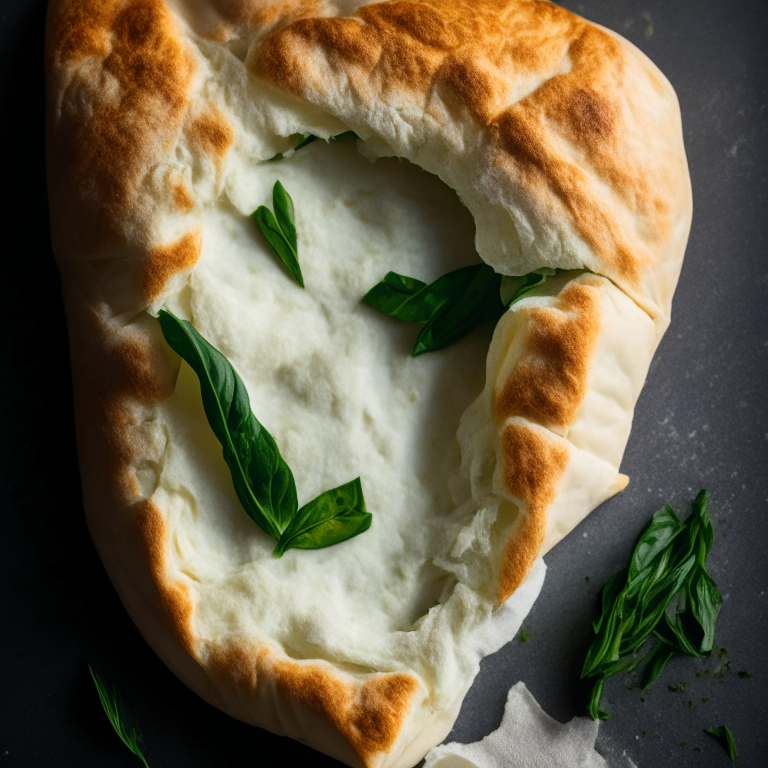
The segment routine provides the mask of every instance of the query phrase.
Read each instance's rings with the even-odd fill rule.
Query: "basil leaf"
[[[427,284],[419,280],[401,275],[390,271],[381,282],[376,285],[363,297],[363,301],[384,314],[394,318],[409,321],[425,322],[437,306],[432,295],[424,294]]]
[[[261,206],[251,215],[276,256],[299,286],[304,288],[304,283],[298,259],[296,233],[294,221],[294,209],[292,200],[278,180],[273,187],[273,203],[277,217],[265,206]]]
[[[252,413],[246,388],[233,367],[225,357],[200,335],[191,323],[181,320],[166,310],[160,310],[159,319],[165,340],[190,366],[198,376],[204,408],[211,428],[222,446],[224,458],[230,470],[237,496],[248,515],[266,532],[278,541],[274,554],[278,558],[288,548],[313,549],[330,546],[362,533],[370,527],[372,516],[366,510],[360,479],[326,492],[298,510],[296,487],[292,472],[282,457],[273,438]]]
[[[605,681],[605,677],[598,677],[591,688],[588,707],[588,713],[593,720],[605,720],[609,719],[609,715],[600,709],[599,707],[603,686]]]
[[[252,413],[248,394],[244,384],[229,361],[200,335],[191,323],[181,320],[166,310],[160,310],[159,317],[162,332],[167,342],[191,367],[199,379],[204,409],[212,430],[222,446],[224,458],[230,470],[236,493],[245,511],[266,533],[278,539],[296,513],[298,505],[295,483],[291,470],[283,459],[273,438]]]
[[[699,649],[700,653],[707,653],[711,651],[714,643],[715,626],[723,601],[722,597],[714,581],[702,565],[697,565],[688,586],[688,599],[692,614],[702,629],[702,637]]]
[[[535,288],[544,283],[549,275],[544,274],[540,271],[536,271],[520,277],[510,276],[503,276],[500,287],[500,297],[502,302],[505,307],[509,307]],[[554,274],[554,270],[549,271]]]
[[[280,538],[274,553],[277,558],[286,550],[291,548],[314,549],[323,548],[346,540],[366,531],[371,526],[372,516],[366,511],[360,477],[346,484],[325,492],[299,510]]]
[[[296,152],[319,139],[317,135],[300,133],[298,142],[289,153],[292,154]],[[330,137],[325,141],[328,143],[353,139],[359,139],[356,133],[350,130]],[[283,153],[279,153],[271,158],[270,161],[283,160],[286,154]]]
[[[120,704],[118,696],[114,686],[108,687],[104,680],[88,664],[88,668],[97,691],[100,702],[107,717],[115,732],[128,749],[148,768],[147,762],[140,748],[141,735],[135,726],[130,726]]]
[[[389,272],[384,279],[367,293],[363,300],[374,308],[396,319],[426,323],[417,338],[412,351],[413,356],[445,347],[463,337],[487,320],[497,320],[504,309],[496,297],[501,278],[488,265],[479,264],[461,268],[445,274],[429,285],[417,279]]]
[[[602,590],[600,615],[593,623],[594,637],[588,648],[581,674],[582,678],[599,677],[603,680],[619,671],[632,669],[639,661],[639,652],[653,633],[660,642],[648,655],[642,679],[644,688],[653,681],[674,654],[701,656],[711,651],[714,641],[715,625],[723,599],[705,567],[705,560],[712,546],[713,534],[707,512],[708,494],[702,490],[692,505],[692,511],[685,523],[681,522],[672,508],[667,505],[656,513],[638,538],[628,568],[614,575]],[[589,704],[590,714],[599,712],[599,699]]]
[[[299,150],[310,144],[318,139],[317,135],[308,134],[299,134],[300,138],[299,142],[293,149],[294,152]]]
[[[564,270],[543,268],[519,277],[501,276],[485,263],[453,270],[429,285],[418,280],[391,272],[365,295],[364,301],[385,314],[401,320],[425,323],[417,338],[412,351],[413,356],[441,349],[457,341],[485,322],[496,322],[507,308],[545,281],[549,277]]]
[[[273,207],[278,226],[284,235],[294,254],[297,254],[297,235],[294,220],[295,211],[293,201],[284,188],[280,181],[276,181],[273,190]],[[297,278],[297,282],[301,283]]]
[[[626,584],[627,571],[625,570],[617,573],[608,581],[602,591],[602,609],[600,617],[593,623],[594,632],[597,634],[606,616],[610,615],[611,608],[616,598]]]
[[[451,292],[442,307],[431,316],[418,335],[412,353],[414,357],[424,353],[441,349],[457,341],[488,320],[498,321],[505,308],[493,300],[498,294],[501,277],[489,266],[482,264],[472,267],[468,267],[448,274],[462,279],[451,281]]]
[[[737,751],[734,738],[729,729],[725,725],[721,726],[704,729],[704,732],[712,736],[718,740],[726,751],[733,762],[735,762],[737,755]]]
[[[640,684],[641,688],[646,689],[655,680],[671,658],[676,654],[676,650],[662,640],[655,647],[646,658],[647,662],[640,679]]]
[[[666,505],[653,516],[651,522],[642,533],[636,545],[631,558],[628,577],[631,582],[647,568],[653,565],[654,560],[663,554],[672,540],[685,528],[670,505]]]
[[[698,627],[692,627],[690,621],[685,620],[691,616],[686,611],[687,605],[686,590],[682,589],[667,604],[664,615],[664,622],[659,624],[655,633],[680,653],[698,657],[702,655],[698,650],[701,643],[701,638],[696,636]]]
[[[327,143],[350,140],[358,140],[359,136],[352,130],[349,130],[328,138]]]

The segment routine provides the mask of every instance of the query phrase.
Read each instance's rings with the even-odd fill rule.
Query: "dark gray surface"
[[[695,673],[717,669],[720,660],[672,662],[641,703],[639,690],[627,690],[628,678],[615,677],[606,686],[606,707],[613,717],[601,727],[600,746],[619,755],[624,751],[641,767],[730,765],[726,755],[701,729],[725,722],[733,731],[740,751],[739,766],[768,766],[768,568],[765,552],[768,541],[768,402],[765,397],[768,368],[768,315],[764,304],[768,279],[768,161],[768,11],[763,0],[649,0],[595,0],[566,6],[629,37],[659,65],[679,92],[694,190],[694,224],[674,307],[673,324],[657,354],[640,401],[623,469],[633,480],[625,492],[596,511],[547,557],[549,571],[542,594],[525,624],[531,633],[527,643],[516,640],[484,663],[451,736],[463,742],[478,739],[498,726],[508,688],[522,678],[548,713],[563,721],[581,712],[577,678],[588,640],[595,597],[605,580],[626,562],[634,538],[652,513],[668,500],[683,514],[700,486],[711,491],[715,538],[709,566],[725,598],[715,641],[726,649],[732,669],[719,677]],[[42,148],[42,68],[43,0],[0,0],[0,78],[6,199],[2,317],[5,340],[0,402],[2,507],[0,574],[0,767],[139,765],[114,738],[98,709],[84,663],[91,660],[119,683],[141,722],[151,767],[258,765],[269,750],[280,749],[280,760],[318,767],[339,765],[296,744],[234,722],[191,695],[153,656],[124,613],[91,546],[82,516],[75,452],[66,339],[56,273],[48,239]],[[684,693],[668,691],[667,685],[687,682]],[[737,677],[739,669],[753,673],[751,680]],[[24,239],[13,245],[9,238],[18,231]]]

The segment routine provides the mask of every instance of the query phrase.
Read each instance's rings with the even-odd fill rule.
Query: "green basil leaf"
[[[328,138],[327,143],[342,141],[353,140],[357,140],[360,138],[353,130],[349,130]]]
[[[523,297],[535,288],[545,282],[548,276],[537,271],[519,277],[511,276],[503,276],[500,285],[500,297],[503,304],[507,308]]]
[[[299,510],[281,536],[274,553],[278,558],[285,550],[293,548],[318,549],[342,542],[368,530],[373,517],[366,511],[360,477],[346,484],[325,492]]]
[[[417,338],[412,352],[413,356],[445,347],[459,339],[487,320],[498,320],[504,309],[496,297],[501,278],[485,263],[461,268],[445,274],[429,285],[419,280],[392,272],[366,294],[363,300],[374,308],[394,318],[407,321],[425,323]]]
[[[606,619],[602,621],[599,629],[589,647],[580,678],[590,677],[600,672],[601,666],[614,661],[618,658],[621,640],[628,620],[625,616],[623,597],[620,593],[614,601]]]
[[[644,570],[652,566],[655,559],[668,549],[671,541],[685,528],[670,505],[666,505],[653,516],[648,526],[644,529],[635,546],[630,563],[628,577],[631,582]]]
[[[148,768],[147,762],[140,748],[141,735],[136,727],[128,724],[128,720],[122,708],[114,686],[108,687],[104,680],[88,664],[88,668],[97,691],[100,702],[107,717],[115,732],[128,749]]]
[[[609,715],[600,709],[599,706],[603,687],[605,680],[604,676],[595,679],[590,692],[588,708],[588,713],[593,720],[605,720],[609,719]]]
[[[698,649],[701,644],[701,632],[698,626],[690,620],[691,616],[687,609],[687,589],[681,589],[667,604],[664,615],[664,622],[659,623],[656,632],[658,636],[664,638],[671,646],[675,646],[682,653],[697,657],[702,655]]]
[[[299,141],[292,151],[296,152],[317,140],[319,137],[312,134],[299,134]],[[350,130],[330,137],[326,140],[326,143],[355,139],[359,138],[356,133]]]
[[[683,524],[668,504],[655,514],[638,539],[628,569],[617,573],[603,588],[599,617],[593,622],[594,637],[588,648],[581,676],[606,678],[620,671],[633,669],[639,661],[639,653],[653,633],[660,642],[647,656],[647,665],[642,676],[643,686],[649,685],[674,654],[700,656],[711,651],[714,641],[715,625],[723,599],[705,567],[705,560],[712,546],[713,534],[707,512],[708,496],[703,490],[694,501],[692,512]],[[589,709],[594,718],[598,712],[599,695],[595,687]]]
[[[412,352],[414,357],[424,353],[441,349],[457,341],[485,322],[491,320],[497,321],[505,309],[495,300],[498,294],[501,277],[487,264],[472,266],[448,274],[460,278],[451,283],[453,294],[427,322],[418,335]]]
[[[613,603],[626,584],[627,570],[622,570],[614,575],[606,584],[601,593],[601,605],[602,609],[599,618],[593,622],[593,627],[595,634],[599,631],[603,621],[610,614]]]
[[[702,631],[702,636],[698,651],[702,653],[709,653],[712,649],[714,642],[715,625],[723,603],[723,599],[714,581],[702,565],[698,564],[694,567],[694,572],[688,584],[688,601],[692,615],[698,623]]]
[[[298,507],[295,483],[291,470],[283,459],[273,438],[252,413],[248,394],[244,384],[229,361],[199,334],[192,324],[176,317],[166,310],[160,310],[159,317],[162,332],[167,342],[191,367],[199,379],[204,409],[212,430],[222,446],[223,456],[230,470],[237,496],[246,512],[266,533],[278,539],[296,513]]]
[[[315,135],[309,134],[299,134],[300,140],[294,148],[294,152],[299,150],[305,147],[319,138]]]
[[[295,245],[296,237],[295,227],[293,221],[293,203],[278,180],[275,185],[273,191],[273,203],[281,205],[277,213],[288,228],[288,233],[284,232],[278,220],[267,207],[261,206],[254,212],[252,216],[275,255],[291,275],[300,287],[305,287]]]
[[[715,727],[704,729],[704,732],[712,736],[719,741],[728,754],[730,758],[734,763],[737,758],[737,751],[733,735],[727,727],[723,725],[724,726]]]
[[[434,295],[425,293],[427,284],[417,279],[389,272],[382,281],[375,286],[363,297],[363,301],[379,311],[391,317],[407,321],[426,322],[432,313],[439,305]]]
[[[273,207],[276,220],[279,227],[295,255],[297,252],[297,236],[294,219],[295,215],[294,205],[292,199],[286,191],[280,181],[276,181],[273,190]],[[302,285],[304,284],[297,278],[297,282]],[[298,268],[298,260],[296,263]]]
[[[655,680],[669,661],[676,653],[675,649],[662,640],[654,648],[645,658],[647,662],[640,679],[640,686],[644,689],[651,685]]]
[[[649,591],[648,596],[642,603],[638,604],[632,628],[624,640],[621,651],[625,653],[632,652],[646,640],[659,622],[664,616],[668,603],[681,588],[696,561],[691,557],[679,566],[675,568],[667,574]]]

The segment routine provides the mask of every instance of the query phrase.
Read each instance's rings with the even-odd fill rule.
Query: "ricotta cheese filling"
[[[164,408],[169,439],[154,495],[173,532],[173,565],[196,593],[195,633],[203,639],[240,638],[278,643],[292,657],[325,659],[352,671],[412,669],[424,679],[440,707],[454,702],[480,659],[475,630],[487,621],[495,601],[495,586],[490,581],[490,529],[497,513],[493,503],[459,510],[460,526],[450,485],[461,463],[456,435],[463,412],[483,389],[491,327],[482,328],[440,352],[413,358],[409,354],[419,326],[385,317],[360,300],[390,269],[429,282],[451,270],[477,262],[473,219],[449,187],[412,164],[389,158],[372,163],[358,153],[354,142],[316,143],[281,161],[263,164],[256,179],[260,202],[271,206],[271,187],[278,178],[294,200],[304,290],[298,287],[269,249],[254,222],[230,206],[226,197],[202,213],[203,252],[187,284],[167,305],[173,312],[193,321],[199,332],[229,359],[247,386],[254,414],[273,435],[296,480],[300,506],[329,489],[360,476],[372,525],[369,531],[340,545],[316,551],[289,550],[280,560],[271,557],[275,542],[253,523],[238,502],[221,450],[205,418],[196,375],[182,363],[174,395]],[[506,610],[521,620],[538,592],[544,571],[539,567],[531,578],[534,585]],[[436,563],[448,551],[464,563],[459,576]],[[511,634],[493,642],[495,651]]]

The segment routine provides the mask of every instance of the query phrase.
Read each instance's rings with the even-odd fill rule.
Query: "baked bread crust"
[[[327,137],[337,124],[356,131],[368,156],[403,156],[453,186],[476,218],[478,253],[504,274],[521,274],[543,266],[593,272],[552,282],[549,293],[520,302],[499,322],[489,354],[486,389],[464,418],[459,433],[463,463],[456,498],[502,498],[493,567],[495,604],[500,606],[522,583],[535,561],[595,506],[627,484],[618,471],[635,404],[654,350],[666,326],[690,226],[691,196],[677,102],[670,84],[641,52],[617,36],[543,0],[394,0],[378,3],[307,0],[53,0],[49,6],[47,34],[47,150],[53,245],[61,270],[72,348],[79,449],[89,527],[112,581],[144,636],[176,674],[208,701],[244,720],[299,739],[353,766],[410,766],[448,733],[461,701],[437,713],[423,707],[428,691],[416,673],[350,674],[327,660],[295,660],[247,639],[212,645],[194,633],[195,601],[188,584],[169,576],[170,539],[164,517],[145,486],[143,471],[161,461],[164,445],[143,427],[173,390],[177,366],[148,314],[180,287],[201,254],[203,232],[196,214],[219,195],[242,143],[247,110],[237,95],[228,103],[207,90],[202,64],[207,45],[243,62],[232,93],[245,93],[251,80],[301,113],[301,126]],[[618,415],[600,406],[606,392],[623,406]]]

